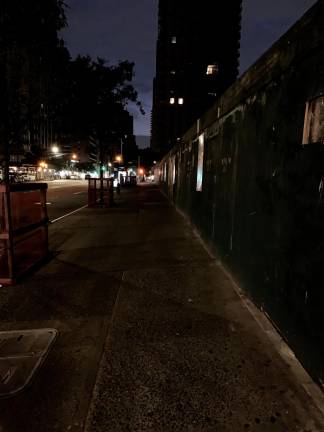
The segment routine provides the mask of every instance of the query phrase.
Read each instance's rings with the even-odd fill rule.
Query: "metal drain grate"
[[[0,332],[0,398],[10,397],[15,395],[26,387],[46,357],[50,348],[58,334],[57,329],[39,329],[16,331],[10,331]]]

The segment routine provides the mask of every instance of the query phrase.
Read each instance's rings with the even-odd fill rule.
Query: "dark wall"
[[[161,185],[178,207],[187,214],[206,240],[217,252],[244,290],[252,297],[256,304],[267,312],[278,326],[300,359],[315,378],[324,378],[324,285],[323,281],[324,259],[324,201],[323,190],[324,166],[324,142],[302,145],[306,102],[324,93],[324,2],[320,1],[253,66],[224,95],[182,138],[181,142],[161,161],[160,170],[167,168],[166,181],[160,175]],[[204,154],[202,191],[196,192],[198,137],[204,133]]]

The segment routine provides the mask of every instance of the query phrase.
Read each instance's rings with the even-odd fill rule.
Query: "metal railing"
[[[88,181],[88,207],[102,206],[106,207],[110,207],[113,203],[113,179],[90,178]]]

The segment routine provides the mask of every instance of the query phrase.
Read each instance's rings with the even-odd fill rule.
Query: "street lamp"
[[[115,161],[119,163],[122,162],[122,156],[121,155],[117,155],[115,159]]]
[[[53,152],[56,156],[59,152],[59,149],[57,145],[53,145],[51,149],[52,150],[52,154]]]
[[[39,166],[37,170],[39,173],[43,173],[41,175],[43,179],[46,171],[47,171],[48,165],[45,161],[40,161],[39,164]]]
[[[39,164],[40,167],[43,168],[47,168],[48,165],[43,161],[42,160]]]

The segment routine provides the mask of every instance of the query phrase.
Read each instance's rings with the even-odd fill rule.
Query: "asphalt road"
[[[88,182],[84,180],[55,180],[57,181],[48,182],[47,203],[48,214],[50,221],[54,221],[59,218],[68,214],[87,204],[87,194]]]

